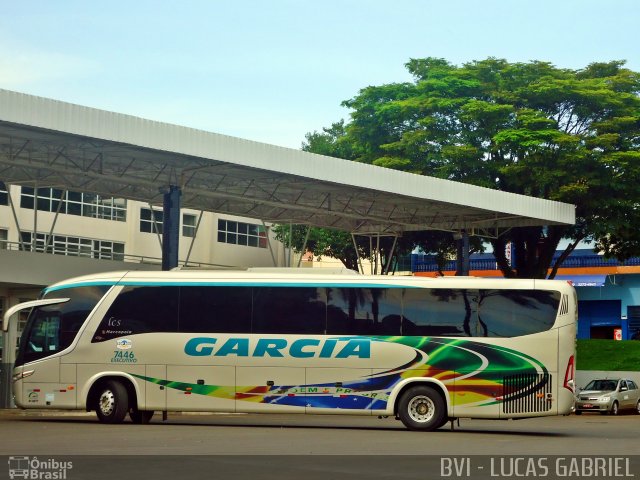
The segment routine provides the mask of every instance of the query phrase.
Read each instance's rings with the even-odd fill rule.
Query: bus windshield
[[[54,291],[46,294],[44,298],[54,298],[61,296],[70,298],[69,302],[40,306],[32,309],[25,327],[20,339],[20,343],[15,365],[17,366],[55,354],[69,347],[89,314],[108,290],[109,286],[90,286],[65,289],[63,293]]]

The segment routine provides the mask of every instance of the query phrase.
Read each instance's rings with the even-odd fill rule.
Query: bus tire
[[[129,411],[129,415],[132,422],[136,424],[148,424],[153,416],[155,411],[149,410],[139,410],[136,408],[131,408]]]
[[[108,380],[102,384],[98,389],[96,400],[95,408],[98,419],[103,423],[115,424],[123,421],[129,410],[128,398],[128,394],[127,390],[123,384],[116,380]]]
[[[398,405],[398,415],[403,424],[410,430],[425,431],[431,431],[441,427],[446,423],[447,414],[445,402],[443,398],[434,388],[424,385],[419,385],[410,388],[404,392],[400,398]]]
[[[434,428],[437,429],[438,429],[442,427],[449,422],[453,422],[457,419],[453,418],[450,418],[446,416],[442,419],[442,421]]]

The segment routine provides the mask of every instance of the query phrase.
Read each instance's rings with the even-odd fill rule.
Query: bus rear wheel
[[[410,430],[431,431],[441,427],[446,423],[447,414],[444,399],[436,390],[431,387],[423,385],[419,385],[410,388],[401,395],[398,405],[398,415],[403,424]]]
[[[122,383],[115,380],[108,380],[101,385],[97,393],[95,408],[98,419],[103,423],[113,424],[122,422],[127,414],[129,409],[128,398],[128,391]]]

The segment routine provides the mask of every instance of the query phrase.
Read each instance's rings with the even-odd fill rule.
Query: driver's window
[[[40,353],[41,352],[56,352],[59,347],[59,329],[60,319],[59,315],[49,316],[42,315],[43,312],[38,312],[43,316],[39,316],[36,320],[28,338],[27,347],[28,351]]]

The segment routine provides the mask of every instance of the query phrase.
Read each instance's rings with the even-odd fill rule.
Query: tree
[[[359,270],[358,257],[374,262],[376,254],[380,255],[381,263],[376,271],[383,274],[393,273],[399,256],[408,254],[417,248],[426,253],[434,254],[441,274],[446,262],[456,251],[452,233],[447,232],[433,231],[407,232],[395,241],[393,237],[376,238],[371,242],[369,237],[356,236],[357,254],[352,236],[347,232],[322,228],[312,228],[307,236],[307,227],[302,225],[293,225],[291,229],[286,225],[277,225],[274,230],[277,239],[289,246],[290,231],[292,232],[292,248],[299,253],[305,248],[319,258],[326,256],[339,259],[347,269]],[[342,119],[321,131],[306,134],[302,150],[323,155],[358,161],[362,158],[362,146],[354,142],[352,137],[347,132],[347,127]],[[471,252],[483,251],[481,239],[471,239]],[[303,242],[307,238],[306,246]]]
[[[581,70],[560,69],[547,62],[512,63],[494,58],[454,66],[442,58],[411,59],[406,65],[415,81],[363,88],[355,98],[342,103],[352,110],[350,123],[337,122],[329,128],[306,135],[305,150],[372,164],[576,205],[576,225],[514,228],[497,238],[490,239],[500,268],[506,277],[545,278],[550,266],[552,278],[560,264],[582,240],[594,241],[598,250],[621,259],[640,254],[640,233],[635,227],[640,219],[640,111],[640,74],[624,68],[624,62],[594,63]],[[561,258],[552,266],[553,256],[562,238],[572,239]],[[435,237],[434,242],[427,242],[427,250],[448,251],[444,246],[449,240]],[[515,252],[514,264],[510,265],[505,255],[505,247],[510,241]],[[404,243],[418,243],[410,234]]]
[[[312,228],[307,236],[307,226],[303,225],[294,225],[290,226],[281,224],[274,227],[276,239],[282,242],[286,245],[290,245],[296,252],[301,253],[304,249],[311,252],[317,257],[327,256],[338,259],[342,262],[345,267],[354,270],[358,270],[358,255],[355,250],[351,236],[348,232],[343,231],[319,228]],[[363,244],[359,250],[360,256],[366,256]]]
[[[288,246],[291,238],[291,246],[295,252],[300,253],[305,249],[318,258],[329,257],[339,259],[345,267],[355,271],[359,270],[358,258],[370,260],[376,268],[374,273],[389,274],[395,271],[399,256],[408,254],[417,248],[426,253],[433,254],[436,260],[441,274],[448,258],[455,254],[456,250],[452,234],[448,232],[432,231],[408,232],[397,238],[387,236],[375,237],[355,235],[355,242],[357,251],[351,234],[340,230],[312,227],[307,235],[307,225],[287,225],[281,224],[274,227],[275,238]],[[470,243],[470,252],[479,252],[484,249],[480,238],[474,238]]]

